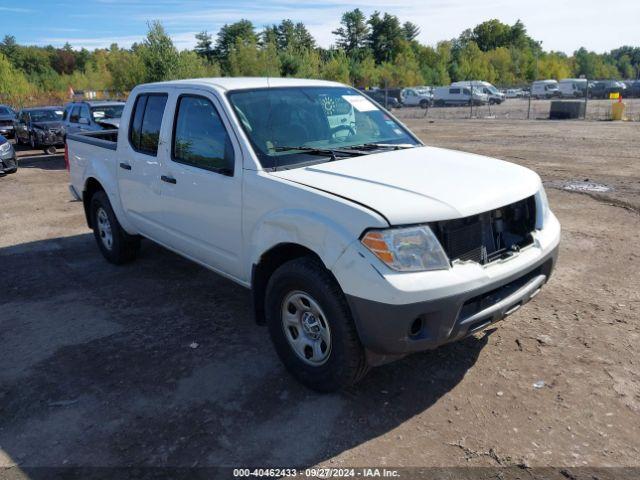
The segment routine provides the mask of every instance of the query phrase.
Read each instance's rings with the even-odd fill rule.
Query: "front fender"
[[[258,221],[250,236],[250,240],[248,246],[249,268],[258,263],[263,254],[279,244],[288,243],[298,244],[312,251],[318,255],[329,271],[353,239],[353,234],[340,224],[330,218],[319,213],[303,209],[291,209],[287,208],[268,213]],[[251,275],[249,270],[246,274]]]

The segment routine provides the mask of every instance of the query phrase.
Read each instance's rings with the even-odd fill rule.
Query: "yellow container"
[[[612,120],[623,120],[624,112],[625,108],[625,104],[621,102],[617,102],[612,104],[611,117]]]

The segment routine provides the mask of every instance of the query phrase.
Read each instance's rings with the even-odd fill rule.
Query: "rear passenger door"
[[[216,96],[207,90],[183,90],[171,100],[174,113],[170,143],[162,148],[161,188],[165,227],[168,236],[167,245],[216,270],[236,278],[241,276],[240,261],[242,241],[241,230],[241,185],[242,163],[239,145],[224,110]]]
[[[142,234],[163,243],[163,221],[160,186],[161,168],[159,154],[161,143],[163,123],[166,117],[165,110],[169,94],[158,92],[142,92],[137,95],[131,115],[125,142],[119,140],[118,161],[118,182],[121,201],[129,219]]]

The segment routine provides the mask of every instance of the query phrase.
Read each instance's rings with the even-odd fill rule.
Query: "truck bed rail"
[[[67,135],[67,140],[71,140],[92,145],[103,148],[104,148],[116,151],[117,145],[118,130],[104,130],[106,131],[89,132],[70,134]]]

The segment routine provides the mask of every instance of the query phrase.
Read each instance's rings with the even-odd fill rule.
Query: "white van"
[[[505,94],[499,91],[495,86],[488,82],[484,81],[474,80],[468,81],[458,81],[451,84],[452,87],[469,87],[474,88],[487,95],[490,104],[498,104],[502,103],[506,99]]]
[[[453,84],[448,87],[437,87],[434,91],[434,105],[437,106],[460,105],[469,105],[473,96],[473,105],[484,105],[488,103],[489,99],[487,95],[476,88],[472,89],[468,87],[454,86]]]
[[[546,99],[561,96],[557,80],[549,79],[545,80],[533,81],[531,89],[531,96],[537,99],[545,98]]]
[[[559,90],[562,97],[567,98],[581,98],[585,96],[587,85],[587,80],[578,78],[569,78],[560,80],[559,84]]]

